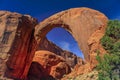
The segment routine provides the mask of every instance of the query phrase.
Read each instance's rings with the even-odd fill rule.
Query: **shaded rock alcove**
[[[26,79],[27,74],[29,69],[32,62],[32,60],[36,50],[38,47],[41,41],[46,35],[49,31],[58,26],[60,26],[67,30],[75,39],[80,47],[85,57],[86,62],[89,64],[90,69],[91,69],[96,66],[97,62],[95,58],[96,56],[96,50],[100,49],[101,54],[104,53],[104,50],[101,45],[100,42],[101,37],[105,34],[104,33],[107,23],[108,20],[106,16],[98,11],[87,8],[71,8],[73,9],[66,10],[58,13],[46,19],[38,24],[36,20],[27,15],[22,15],[15,13],[11,16],[12,13],[10,13],[9,14],[11,21],[12,22],[16,21],[14,19],[18,20],[18,23],[15,24],[18,24],[14,26],[16,27],[15,30],[13,37],[12,35],[13,43],[12,41],[8,51],[8,52],[10,55],[10,56],[7,62],[7,68],[6,75],[9,77],[16,79]],[[1,16],[5,16],[5,21],[8,16],[5,15],[9,13],[7,13],[2,13]],[[2,41],[6,43],[8,41]],[[2,28],[3,32],[5,31]],[[17,17],[14,17],[15,16]]]

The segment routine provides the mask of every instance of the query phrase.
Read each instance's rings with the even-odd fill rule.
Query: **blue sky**
[[[5,10],[13,12],[17,12],[23,14],[28,14],[36,18],[40,21],[44,20],[45,18],[49,17],[49,16],[61,11],[64,10],[71,8],[80,7],[88,7],[93,9],[98,10],[103,13],[110,19],[119,19],[120,21],[120,0],[0,0],[0,10]],[[81,55],[79,50],[78,50],[76,42],[74,41],[72,37],[68,37],[70,36],[65,30],[60,28],[61,29],[54,29],[50,32],[49,33],[47,36],[50,40],[54,42],[58,45],[65,49],[67,49],[74,52],[75,53],[77,53],[80,57]],[[60,35],[59,36],[59,37],[56,36]],[[59,32],[61,33],[58,33]],[[74,50],[75,49],[77,50]]]
[[[47,38],[54,43],[60,46],[62,49],[70,51],[77,54],[79,56],[83,58],[84,58],[84,57],[80,49],[79,48],[77,43],[74,39],[71,34],[66,31],[65,29],[61,28],[54,28],[54,29],[50,31],[47,35]]]

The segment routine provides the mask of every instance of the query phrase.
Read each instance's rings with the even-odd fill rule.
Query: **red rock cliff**
[[[37,20],[28,15],[22,15],[17,13],[13,13],[5,11],[0,11],[0,62],[4,62],[1,64],[0,65],[1,69],[0,70],[0,76],[2,72],[3,76],[5,74],[6,66],[6,60],[7,62],[7,67],[6,76],[8,77],[15,78],[19,78],[18,76],[22,75],[24,71],[22,71],[23,69],[21,71],[21,68],[27,64],[26,60],[28,59],[25,57],[29,56],[28,52],[30,48],[26,48],[31,46],[29,45],[31,41],[32,36],[34,32],[34,28],[37,23]]]

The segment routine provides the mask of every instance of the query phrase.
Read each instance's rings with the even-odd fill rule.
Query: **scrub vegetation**
[[[107,54],[105,54],[101,59],[99,53],[100,53],[98,50],[97,54],[98,52],[98,56],[96,57],[99,63],[97,66],[98,72],[99,70],[98,76],[98,80],[120,80],[120,21],[118,20],[110,20],[108,23],[108,24],[105,35],[103,37],[101,40],[101,43],[104,48],[107,52]]]

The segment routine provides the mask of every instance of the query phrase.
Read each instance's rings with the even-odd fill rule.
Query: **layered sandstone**
[[[65,74],[67,74],[71,72],[71,68],[70,67],[65,61],[65,59],[59,56],[54,53],[48,51],[43,50],[37,51],[35,54],[34,59],[33,57],[33,62],[28,74],[29,78],[33,77],[38,79],[35,80],[37,80],[45,78],[49,78],[50,76],[54,78],[52,79],[58,79],[63,78],[61,77]],[[39,65],[40,66],[41,64],[41,67],[36,66],[37,64],[34,63],[38,63]]]

